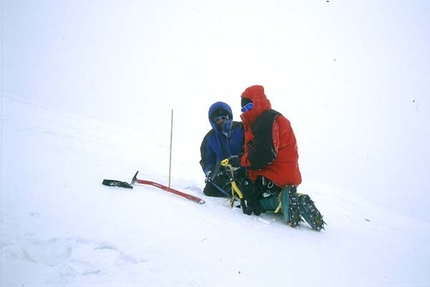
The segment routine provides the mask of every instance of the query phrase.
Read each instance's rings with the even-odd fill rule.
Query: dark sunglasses
[[[228,118],[228,116],[222,115],[223,116],[219,116],[215,118],[214,117],[214,121],[215,123],[221,120],[227,120]]]
[[[248,110],[252,110],[253,108],[253,103],[251,102],[249,103],[248,103],[244,106],[241,108],[241,112],[244,113]]]

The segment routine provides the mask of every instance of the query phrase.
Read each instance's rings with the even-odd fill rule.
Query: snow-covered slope
[[[364,201],[347,190],[316,182],[304,182],[299,191],[310,194],[325,217],[327,230],[317,233],[304,224],[298,229],[289,228],[278,215],[246,216],[237,208],[230,209],[224,199],[203,197],[203,176],[195,159],[198,152],[178,143],[173,151],[172,187],[204,198],[207,203],[200,205],[149,186],[137,186],[132,190],[102,186],[101,181],[105,178],[129,181],[136,170],[140,170],[139,178],[157,181],[167,185],[167,174],[169,143],[165,136],[168,132],[137,133],[16,98],[10,95],[2,95],[2,115],[1,242],[1,286],[147,286],[394,286],[430,286],[430,276],[427,269],[430,264],[430,227],[428,223],[396,214],[393,210],[385,210]]]

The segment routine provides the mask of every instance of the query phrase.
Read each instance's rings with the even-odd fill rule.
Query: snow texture
[[[203,197],[203,175],[197,172],[173,177],[173,188],[205,198],[206,203],[200,205],[151,186],[136,186],[132,189],[105,186],[100,183],[105,178],[129,181],[136,170],[140,169],[139,178],[166,183],[165,173],[157,169],[158,158],[169,153],[169,145],[152,140],[142,142],[139,134],[7,96],[3,100],[5,113],[2,119],[3,141],[2,229],[1,233],[2,286],[129,286],[228,286],[233,285],[256,286],[280,284],[286,280],[298,286],[428,286],[430,278],[427,271],[430,255],[430,227],[428,223],[373,206],[348,191],[317,183],[304,183],[299,190],[312,196],[328,224],[325,231],[315,232],[305,224],[296,229],[288,227],[280,215],[245,216],[239,208],[230,208],[225,199]],[[196,163],[183,161],[181,167],[191,171]],[[181,150],[185,155],[193,151]]]

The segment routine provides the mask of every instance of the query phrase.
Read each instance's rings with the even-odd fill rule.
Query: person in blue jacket
[[[244,143],[244,130],[242,122],[233,121],[233,116],[231,108],[227,103],[219,101],[211,105],[208,112],[209,121],[212,128],[204,137],[200,148],[201,157],[200,164],[206,177],[206,184],[203,191],[205,195],[217,197],[228,197],[231,193],[231,184],[226,175],[222,176],[222,168],[218,174],[211,174],[214,170],[218,162],[231,156],[243,153]]]

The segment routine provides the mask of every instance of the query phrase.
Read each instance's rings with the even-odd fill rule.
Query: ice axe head
[[[137,170],[131,181],[131,185],[133,185],[136,181],[137,183],[137,174],[140,172],[138,171]]]
[[[132,189],[133,187],[132,185],[126,182],[123,182],[118,180],[104,179],[102,183],[103,185],[110,186],[115,186],[119,187],[128,188]]]

